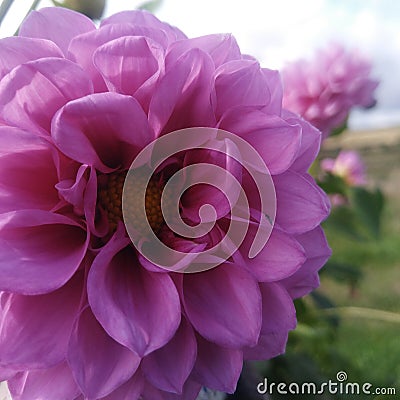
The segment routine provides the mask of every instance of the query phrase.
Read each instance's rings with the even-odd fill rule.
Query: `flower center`
[[[123,220],[122,205],[122,198],[123,188],[126,176],[126,172],[117,172],[102,176],[104,180],[101,185],[98,194],[98,203],[106,213],[110,227],[110,231],[114,232],[117,228],[118,222]],[[161,228],[164,221],[163,214],[161,208],[161,197],[163,188],[154,177],[149,182],[146,190],[145,201],[145,209],[148,222],[155,233]],[[139,207],[143,207],[143,200],[139,194],[132,191],[128,193],[127,210],[131,224],[142,224],[136,211]]]

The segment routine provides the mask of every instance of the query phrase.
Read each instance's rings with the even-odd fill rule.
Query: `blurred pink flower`
[[[373,107],[376,102],[374,95],[375,90],[378,85],[378,81],[371,78],[371,63],[355,50],[347,50],[340,45],[332,43],[325,49],[319,50],[311,60],[301,60],[288,65],[282,72],[284,87],[284,93],[283,104],[285,108],[300,115],[320,130],[325,138],[334,130],[343,126],[352,108],[358,106],[366,108]]]
[[[322,172],[328,172],[343,179],[348,186],[359,186],[367,184],[366,173],[366,167],[358,152],[353,150],[342,150],[335,159],[332,158],[328,158],[321,160],[320,165]],[[348,199],[344,195],[337,193],[329,196],[332,206],[336,207],[344,205],[348,203]]]
[[[340,177],[350,186],[358,186],[363,185],[367,183],[366,176],[366,169],[365,165],[358,152],[353,150],[342,150],[335,159],[331,158],[327,158],[322,160],[320,164],[322,170],[324,171]]]
[[[20,29],[20,36],[0,40],[0,50],[0,291],[0,380],[6,379],[15,399],[84,399],[119,400],[194,399],[202,386],[233,393],[245,359],[266,359],[284,352],[288,331],[296,327],[293,299],[305,295],[318,285],[318,272],[331,253],[320,225],[329,213],[329,202],[307,171],[320,149],[320,132],[296,116],[281,109],[282,91],[278,74],[241,55],[235,40],[231,35],[212,35],[189,40],[177,29],[142,11],[121,12],[104,20],[98,29],[84,16],[62,8],[46,8],[30,14]],[[267,245],[251,260],[246,251],[255,229],[250,229],[242,247],[230,259],[212,270],[194,274],[172,273],[149,264],[132,245],[123,225],[120,204],[125,173],[140,150],[154,139],[175,130],[195,126],[220,127],[245,139],[259,152],[271,172],[277,196],[277,220]],[[171,248],[195,254],[219,240],[226,230],[227,206],[214,190],[199,185],[186,193],[181,205],[183,217],[195,224],[196,212],[204,199],[215,206],[218,222],[209,234],[197,240],[184,239],[168,229],[158,211],[149,210],[153,228]],[[239,167],[220,153],[203,153],[199,150],[179,155],[163,166],[149,186],[149,198],[159,200],[163,182],[184,165],[204,160],[234,171],[250,200],[256,216],[259,209],[253,183]]]

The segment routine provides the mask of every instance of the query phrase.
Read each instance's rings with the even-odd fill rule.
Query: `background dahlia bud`
[[[100,19],[103,14],[105,6],[106,0],[63,0],[59,1],[55,0],[52,0],[55,5],[71,9],[82,13],[92,19]]]
[[[366,169],[365,165],[358,152],[353,150],[342,150],[336,158],[337,159],[328,158],[321,160],[321,166],[322,170],[328,172],[340,177],[350,186],[355,186],[362,185],[366,184]]]

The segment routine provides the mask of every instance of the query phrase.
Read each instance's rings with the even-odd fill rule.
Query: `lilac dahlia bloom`
[[[331,44],[325,49],[319,50],[311,60],[301,60],[288,65],[282,72],[284,84],[284,107],[298,114],[322,131],[323,137],[327,137],[333,130],[343,126],[352,108],[357,106],[368,108],[375,106],[374,91],[378,85],[378,81],[370,78],[371,68],[370,62],[354,50],[347,50],[339,44]]]
[[[19,36],[0,40],[0,319],[0,380],[7,379],[13,399],[118,400],[195,399],[201,386],[233,393],[245,359],[268,359],[284,352],[288,331],[296,327],[293,299],[305,295],[318,285],[318,271],[331,254],[320,225],[330,211],[327,198],[307,172],[319,150],[320,132],[298,117],[282,110],[282,90],[278,74],[241,55],[235,39],[229,35],[213,35],[192,39],[148,13],[136,11],[118,13],[102,21],[99,29],[83,15],[61,8],[45,8],[30,14],[20,29]],[[257,257],[249,260],[246,249],[255,228],[250,229],[242,247],[228,260],[212,270],[188,275],[154,268],[133,247],[122,222],[121,206],[122,186],[126,172],[139,151],[151,141],[176,129],[199,126],[223,128],[245,139],[259,152],[270,170],[276,188],[277,204],[276,222],[269,240]],[[167,228],[157,208],[145,208],[153,229],[171,248],[193,251],[211,246],[226,230],[225,202],[215,201],[218,222],[210,233],[196,240],[182,238]],[[159,201],[162,184],[175,170],[205,157],[204,152],[192,150],[164,164],[148,186],[150,201]],[[194,223],[200,201],[216,198],[214,188],[200,185],[184,194],[181,210],[184,218]],[[244,173],[236,172],[250,200],[257,197],[254,186]],[[207,161],[228,168],[229,158],[209,151]]]
[[[363,185],[367,183],[366,176],[366,169],[365,165],[358,152],[353,150],[342,150],[335,159],[331,158],[322,159],[320,165],[322,170],[328,172],[332,174],[340,177],[350,186],[358,186]]]

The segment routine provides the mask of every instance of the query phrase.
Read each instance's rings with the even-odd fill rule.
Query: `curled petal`
[[[84,15],[68,9],[60,7],[50,7],[48,8],[43,8],[38,11],[32,11],[22,24],[19,30],[19,35],[24,37],[48,39],[57,44],[60,49],[66,54],[71,40],[76,36],[89,31],[95,30],[95,26],[91,20]]]
[[[128,169],[137,154],[152,138],[148,127],[146,115],[136,100],[130,96],[126,96],[115,93],[101,93],[84,97],[68,103],[54,118],[52,126],[52,136],[58,148],[65,154],[78,162],[92,166],[103,172],[110,172],[118,168]]]
[[[219,151],[198,150],[185,154],[184,167],[195,165],[185,177],[187,184],[195,184],[191,187],[187,189],[182,197],[182,215],[197,223],[200,222],[199,210],[203,205],[208,204],[212,206],[216,214],[215,218],[219,219],[227,215],[236,204],[240,194],[240,184],[242,177],[242,167],[237,160],[241,159],[240,148],[230,140],[222,141]],[[238,183],[237,187],[231,182],[234,177]],[[218,172],[212,167],[219,166],[221,168]],[[203,222],[210,222],[203,215]],[[205,182],[196,185],[197,182]],[[199,164],[197,168],[195,164]],[[211,164],[208,168],[207,164]]]
[[[158,43],[148,38],[137,36],[129,36],[120,38],[109,42],[98,48],[94,54],[93,59],[95,65],[102,75],[106,83],[109,90],[124,94],[134,95],[140,102],[148,105],[155,85],[164,65],[164,51]]]
[[[5,126],[0,126],[0,213],[11,211],[26,209],[34,209],[51,210],[60,201],[55,186],[57,182],[57,172],[53,160],[53,154],[52,149],[48,143],[34,135],[16,128]]]
[[[108,90],[101,74],[101,65],[99,70],[94,63],[93,56],[96,50],[102,46],[116,39],[124,37],[143,37],[148,38],[157,43],[162,47],[166,46],[167,40],[165,33],[150,27],[143,27],[134,25],[131,23],[122,23],[118,24],[105,25],[100,29],[77,36],[70,44],[68,54],[68,58],[82,66],[87,72],[91,78],[96,92],[102,92]]]

